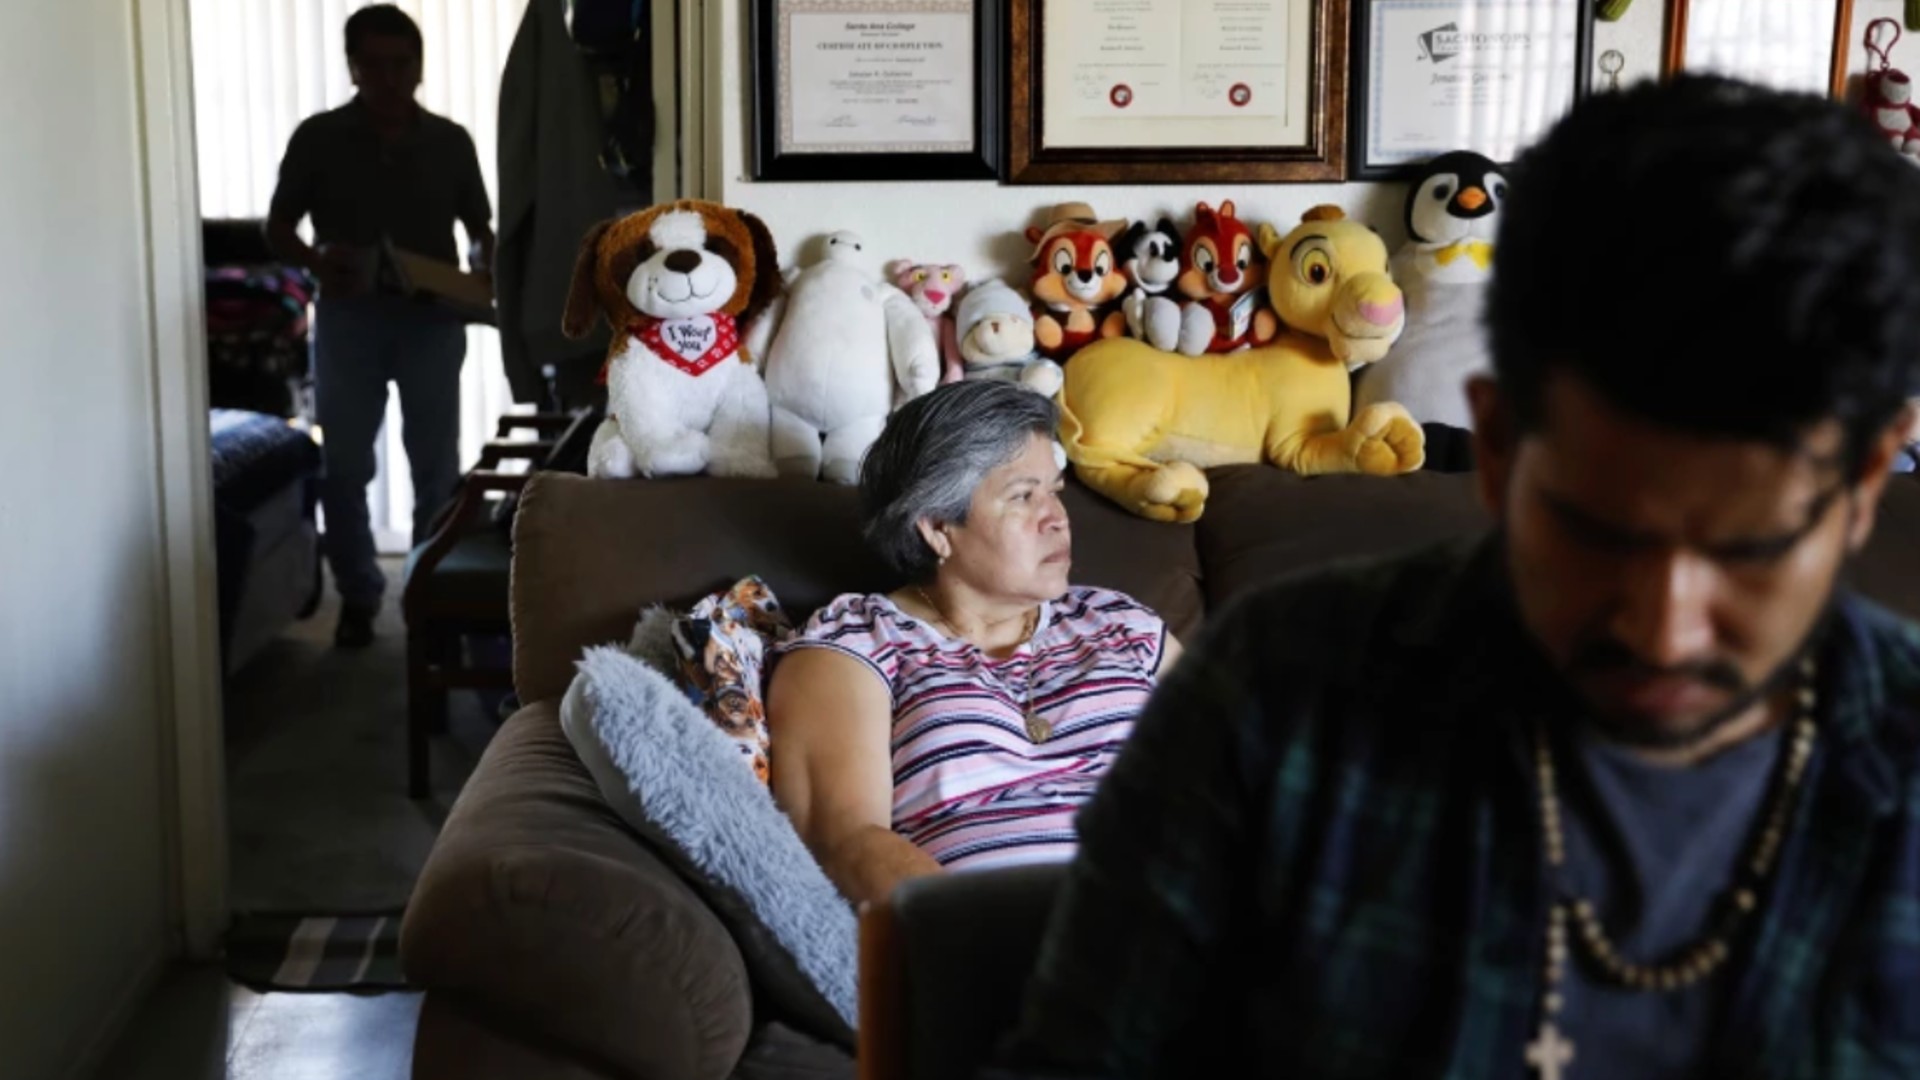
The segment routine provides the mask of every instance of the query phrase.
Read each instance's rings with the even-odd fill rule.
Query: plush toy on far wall
[[[1385,403],[1351,411],[1350,364],[1370,362],[1385,354],[1403,324],[1402,295],[1389,276],[1386,247],[1375,233],[1331,207],[1320,207],[1284,237],[1262,229],[1261,242],[1274,268],[1267,292],[1285,329],[1271,343],[1196,362],[1131,339],[1097,342],[1067,367],[1060,397],[1061,440],[1080,480],[1142,518],[1187,523],[1201,517],[1209,491],[1206,467],[1264,462],[1305,475],[1340,472],[1394,475],[1420,468],[1424,455],[1422,430],[1400,406]]]
[[[568,337],[583,337],[600,313],[614,330],[603,377],[608,387],[608,413],[592,439],[588,457],[589,476],[611,478],[711,473],[718,476],[769,477],[775,475],[769,448],[767,388],[749,358],[739,353],[739,328],[773,303],[781,288],[777,251],[767,227],[753,215],[706,201],[680,200],[597,225],[583,239],[561,325]]]
[[[763,358],[772,419],[772,456],[780,475],[823,479],[842,484],[855,484],[861,459],[882,430],[894,406],[933,389],[941,375],[938,346],[926,319],[904,292],[880,279],[859,235],[838,231],[827,238],[825,258],[788,274],[786,298],[770,307],[748,332],[749,353]]]
[[[1900,24],[1889,18],[1878,18],[1870,23],[1865,34],[1865,49],[1868,55],[1867,69],[1862,80],[1861,109],[1896,150],[1913,160],[1920,161],[1920,107],[1914,104],[1912,80],[1904,72],[1891,66],[1891,50],[1901,36]],[[1890,36],[1881,41],[1882,31],[1890,32]]]
[[[998,379],[1014,381],[1050,398],[1059,390],[1063,376],[1059,364],[1038,355],[1028,304],[1016,291],[999,280],[989,280],[972,287],[959,303],[957,322],[960,350],[964,358],[966,379]]]
[[[1177,280],[1178,292],[1189,301],[1183,309],[1177,350],[1192,357],[1207,353],[1225,353],[1271,341],[1278,334],[1279,324],[1274,312],[1260,300],[1267,269],[1250,230],[1238,219],[1234,203],[1228,199],[1217,211],[1204,202],[1196,206],[1194,226],[1187,235],[1183,263],[1185,268]]]
[[[1113,242],[1128,224],[1122,220],[1099,222],[1088,203],[1063,203],[1049,210],[1045,227],[1028,228],[1026,236],[1034,245],[1031,289],[1036,337],[1041,354],[1063,364],[1082,346],[1097,339],[1123,336],[1127,322],[1115,303],[1127,289],[1127,278],[1120,272]]]
[[[1507,196],[1507,182],[1496,163],[1477,153],[1458,151],[1438,156],[1422,167],[1411,183],[1404,208],[1408,241],[1393,258],[1394,277],[1407,296],[1407,328],[1391,352],[1358,375],[1356,406],[1386,401],[1398,402],[1426,427],[1430,471],[1467,471],[1472,468],[1469,433],[1472,424],[1463,385],[1470,376],[1488,368],[1490,360],[1480,315],[1491,270],[1500,209]]]
[[[1122,272],[1131,284],[1122,301],[1122,309],[1131,336],[1166,351],[1175,351],[1178,346],[1181,317],[1181,306],[1172,290],[1181,270],[1182,245],[1180,235],[1170,218],[1162,217],[1154,227],[1143,221],[1133,223],[1118,241]]]
[[[957,265],[917,264],[907,260],[898,260],[888,265],[887,272],[894,285],[905,292],[928,322],[938,342],[942,363],[942,384],[958,381],[964,376],[963,362],[959,350],[956,329],[950,313],[958,295],[966,286],[965,270]]]

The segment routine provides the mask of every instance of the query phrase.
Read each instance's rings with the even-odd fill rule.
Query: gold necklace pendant
[[[1023,726],[1030,741],[1035,744],[1046,743],[1054,732],[1052,723],[1040,715],[1034,704],[1033,670],[1038,658],[1030,655],[1026,658],[1026,679]],[[946,616],[944,611],[923,588],[914,585],[913,590],[924,604],[935,613],[941,625],[954,637],[963,641],[968,640]],[[1021,638],[1021,645],[1027,645],[1037,631],[1040,612],[1037,606],[1025,614],[1026,621]]]

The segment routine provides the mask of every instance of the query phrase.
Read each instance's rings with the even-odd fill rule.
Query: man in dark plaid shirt
[[[1503,215],[1486,315],[1496,371],[1469,384],[1481,491],[1499,526],[1484,542],[1280,582],[1221,615],[1163,685],[1080,825],[1082,839],[1004,1065],[1020,1076],[1374,1078],[1920,1077],[1920,634],[1837,584],[1866,537],[1905,430],[1920,345],[1920,175],[1843,106],[1702,78],[1595,96],[1521,160]]]

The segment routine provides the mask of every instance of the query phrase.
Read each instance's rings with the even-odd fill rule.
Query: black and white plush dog
[[[1181,239],[1172,221],[1164,216],[1151,228],[1143,221],[1133,223],[1117,242],[1116,248],[1122,261],[1121,270],[1130,283],[1130,289],[1121,300],[1130,335],[1163,350],[1174,351],[1178,342],[1181,317],[1180,302],[1167,294],[1180,274]]]

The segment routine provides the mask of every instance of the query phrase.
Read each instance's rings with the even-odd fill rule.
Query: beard
[[[1605,740],[1624,747],[1658,751],[1683,751],[1701,744],[1797,679],[1803,661],[1817,652],[1824,640],[1837,607],[1831,591],[1810,629],[1795,648],[1759,681],[1749,680],[1734,663],[1724,660],[1708,660],[1668,667],[1649,666],[1621,644],[1609,638],[1596,639],[1578,648],[1567,666],[1567,677],[1577,686],[1582,677],[1685,678],[1713,687],[1729,695],[1727,703],[1707,714],[1680,724],[1665,723],[1643,714],[1598,708],[1589,699],[1585,713],[1586,723]]]

